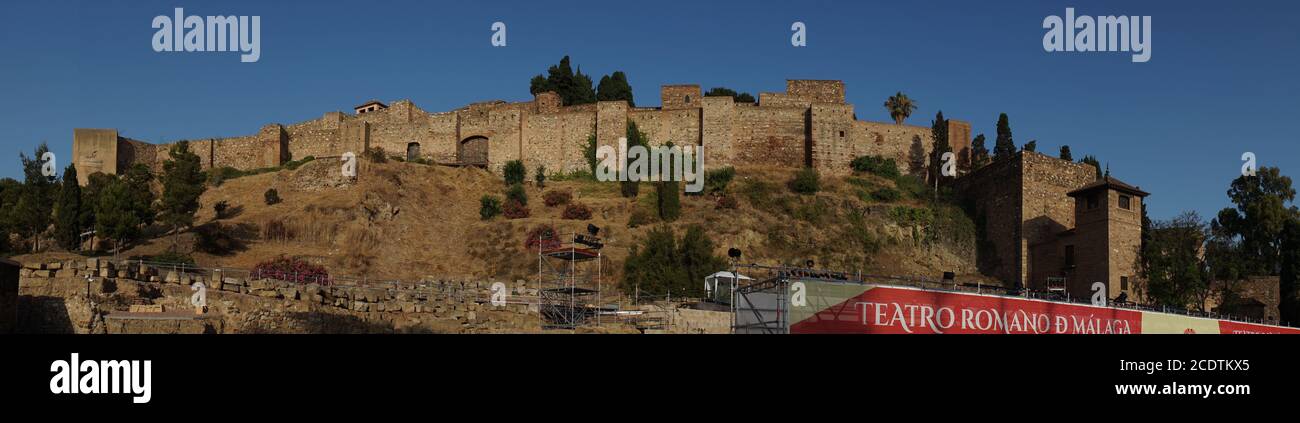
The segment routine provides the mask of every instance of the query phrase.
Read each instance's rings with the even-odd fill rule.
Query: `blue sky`
[[[750,92],[783,91],[785,79],[842,79],[860,120],[888,121],[882,102],[897,90],[908,93],[921,106],[908,122],[925,126],[940,108],[947,117],[969,121],[992,141],[998,112],[1008,113],[1017,144],[1037,139],[1039,152],[1055,154],[1061,144],[1070,145],[1076,158],[1091,153],[1110,166],[1113,175],[1153,193],[1148,206],[1154,219],[1193,209],[1208,219],[1228,203],[1224,191],[1240,170],[1242,151],[1256,152],[1261,165],[1281,167],[1284,174],[1300,178],[1300,140],[1294,124],[1300,117],[1300,6],[1296,2],[926,1],[755,1],[739,2],[485,1],[463,2],[403,1],[170,1],[31,1],[6,3],[6,23],[0,27],[0,156],[11,162],[0,167],[0,177],[21,177],[17,155],[46,140],[66,167],[74,127],[110,127],[129,137],[153,142],[252,134],[268,122],[295,123],[371,99],[409,99],[428,111],[443,111],[486,99],[529,100],[528,81],[566,54],[594,79],[617,70],[627,72],[639,106],[656,106],[661,84],[695,83]],[[241,64],[236,53],[155,53],[151,46],[153,16],[172,14],[175,6],[197,15],[261,15],[261,61]],[[1153,47],[1149,63],[1131,63],[1129,53],[1046,53],[1042,47],[1044,16],[1063,16],[1070,5],[1081,15],[1152,15]],[[490,25],[497,20],[508,24],[508,47],[492,48]],[[808,47],[794,49],[789,42],[794,20],[808,25]]]

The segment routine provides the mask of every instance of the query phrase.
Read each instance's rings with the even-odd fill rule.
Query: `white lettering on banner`
[[[1005,333],[1024,333],[1039,334],[1062,333],[1100,334],[1132,334],[1132,328],[1128,320],[1108,318],[1091,314],[1086,316],[1076,315],[1058,315],[1020,310],[1000,310],[989,308],[967,308],[937,307],[921,304],[905,304],[894,302],[872,302],[863,301],[855,303],[861,317],[861,324],[869,326],[896,327],[906,333],[914,333],[919,329],[941,334],[954,329],[965,331],[995,331]]]

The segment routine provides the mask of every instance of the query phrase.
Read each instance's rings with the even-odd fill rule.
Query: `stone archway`
[[[457,151],[457,162],[464,164],[469,164],[484,165],[488,163],[488,138],[481,136],[473,136],[461,141],[458,146]]]
[[[406,161],[412,161],[416,160],[420,158],[420,144],[417,142],[411,142],[407,144],[406,155]]]

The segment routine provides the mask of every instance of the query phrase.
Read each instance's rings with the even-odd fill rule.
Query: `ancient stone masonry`
[[[857,121],[854,106],[846,103],[843,81],[788,80],[785,93],[760,93],[760,104],[737,104],[729,97],[704,97],[699,85],[664,85],[661,90],[661,107],[631,107],[624,101],[605,101],[594,104],[564,106],[556,93],[543,91],[527,102],[488,101],[441,113],[428,113],[406,99],[388,103],[370,102],[353,109],[357,113],[328,112],[319,118],[287,125],[267,124],[251,136],[189,140],[189,149],[200,157],[204,168],[227,166],[242,170],[274,166],[308,156],[333,157],[377,147],[392,155],[426,159],[441,163],[482,164],[498,172],[508,160],[522,159],[530,169],[542,164],[552,173],[586,169],[585,146],[593,132],[600,145],[615,146],[630,120],[649,136],[651,144],[704,145],[706,168],[753,165],[793,167],[811,166],[830,174],[849,173],[848,163],[858,155],[882,155],[896,160],[904,172],[913,173],[912,161],[926,162],[933,143],[928,127]],[[74,158],[83,185],[92,172],[116,174],[139,162],[158,170],[169,157],[170,144],[151,144],[123,137],[114,129],[75,129],[73,142]],[[958,153],[969,145],[969,123],[950,120],[949,142]]]
[[[998,161],[957,179],[956,190],[973,205],[976,223],[982,233],[977,260],[981,272],[996,277],[1010,286],[1018,285],[1033,290],[1045,290],[1051,278],[1064,279],[1066,292],[1074,298],[1086,298],[1091,292],[1092,282],[1106,283],[1108,296],[1113,299],[1123,292],[1136,301],[1137,255],[1141,237],[1141,205],[1147,193],[1110,177],[1099,178],[1096,169],[1089,165],[1057,159],[1037,153],[1023,151],[1011,158]]]
[[[460,332],[527,331],[541,328],[536,308],[515,300],[499,307],[489,304],[491,282],[432,280],[410,283],[375,283],[359,286],[300,284],[268,279],[251,279],[214,272],[207,274],[186,273],[128,262],[89,259],[27,264],[20,272],[17,331],[29,333],[249,333]],[[193,314],[190,285],[202,281],[207,287],[209,313],[198,318],[171,319],[165,324],[156,323],[157,319],[135,319],[123,313],[132,304],[158,304],[171,316]],[[506,284],[511,296],[536,296],[536,288],[529,289],[522,280]]]

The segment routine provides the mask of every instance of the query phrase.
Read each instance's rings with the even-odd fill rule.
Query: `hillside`
[[[540,223],[553,224],[560,233],[584,231],[588,222],[601,227],[613,283],[631,247],[657,222],[629,228],[629,220],[636,209],[653,210],[653,188],[643,183],[639,199],[621,199],[618,184],[583,180],[547,182],[544,191],[528,183],[530,218],[509,220],[499,216],[486,222],[479,218],[479,198],[485,194],[503,195],[505,187],[501,177],[479,168],[456,168],[390,161],[382,164],[359,160],[358,179],[349,182],[340,175],[338,160],[320,159],[291,170],[240,177],[209,188],[202,198],[195,229],[175,237],[163,233],[124,252],[123,256],[149,256],[165,252],[176,239],[181,252],[190,252],[201,266],[247,268],[281,254],[300,257],[327,266],[332,274],[382,279],[414,280],[428,276],[466,278],[534,279],[538,260],[522,247],[527,231]],[[793,194],[784,183],[793,177],[794,170],[740,169],[726,191],[738,201],[735,209],[720,208],[713,196],[684,196],[682,218],[671,225],[680,232],[693,223],[702,225],[714,242],[717,255],[724,256],[730,246],[745,251],[744,261],[762,264],[801,264],[810,258],[821,268],[899,275],[939,276],[943,271],[955,271],[965,279],[979,278],[973,264],[973,230],[967,218],[952,228],[930,228],[946,220],[907,212],[912,207],[923,209],[928,202],[903,192],[901,198],[882,202],[869,196],[875,190],[895,187],[894,181],[869,175],[845,178],[822,177],[822,190],[815,196]],[[594,214],[590,221],[563,220],[561,207],[546,207],[541,196],[552,189],[572,191],[573,201],[590,205]],[[269,187],[278,190],[282,203],[265,205],[264,194]],[[230,206],[225,218],[217,220],[212,206],[224,200]],[[948,216],[958,209],[945,205]]]

